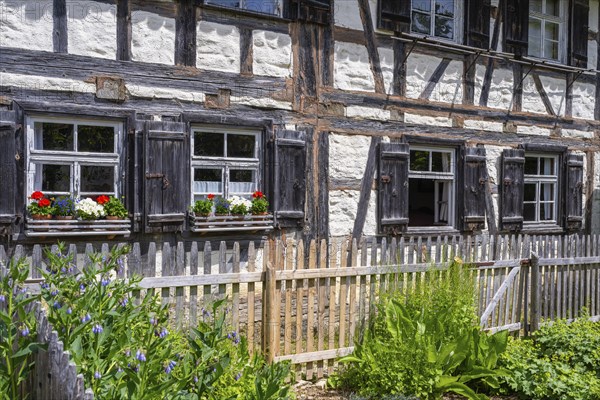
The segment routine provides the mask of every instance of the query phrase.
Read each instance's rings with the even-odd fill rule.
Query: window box
[[[55,219],[49,220],[37,220],[29,217],[26,219],[25,234],[27,237],[66,236],[79,236],[83,235],[94,236],[128,236],[131,232],[131,222],[129,219],[117,220],[59,220]]]
[[[197,233],[215,233],[235,231],[244,231],[248,232],[263,231],[268,231],[273,229],[274,225],[273,214],[261,215],[254,215],[238,216],[232,215],[200,217],[190,213],[190,219],[192,224],[191,231]]]

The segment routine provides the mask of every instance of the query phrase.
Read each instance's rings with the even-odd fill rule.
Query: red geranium
[[[49,200],[45,198],[41,198],[38,203],[39,206],[42,207],[49,207],[51,204],[50,200]]]
[[[43,198],[44,196],[44,194],[40,191],[36,191],[31,194],[31,198],[34,200],[39,200]]]
[[[208,194],[207,197],[208,200],[212,201],[214,199],[215,195],[213,194]]]
[[[251,196],[254,198],[262,198],[264,196],[262,192],[261,191],[257,191]]]
[[[102,195],[97,197],[96,202],[101,205],[103,205],[109,201],[109,197],[105,195]]]

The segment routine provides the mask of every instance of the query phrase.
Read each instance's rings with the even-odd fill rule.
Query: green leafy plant
[[[207,216],[211,213],[213,206],[213,200],[215,196],[213,194],[209,194],[206,199],[200,200],[195,201],[194,205],[193,205],[191,210],[195,213],[203,216]]]
[[[123,219],[128,217],[128,212],[121,200],[115,197],[112,196],[103,204],[104,210],[107,216],[113,216],[118,218]]]
[[[259,191],[253,193],[251,202],[251,206],[250,210],[252,214],[261,214],[266,213],[268,209],[269,203],[263,193]]]
[[[52,215],[53,209],[51,202],[41,191],[34,191],[30,197],[32,201],[27,207],[29,214],[33,216],[36,215],[45,216]]]
[[[52,214],[56,216],[75,216],[75,201],[72,197],[68,196],[60,196],[54,200],[53,205],[53,209]]]
[[[34,314],[28,308],[37,298],[27,293],[24,283],[28,276],[29,270],[27,263],[23,260],[16,260],[12,259],[7,269],[0,263],[0,399],[9,400],[21,398],[20,386],[27,378],[33,367],[33,362],[29,356],[43,346],[36,342],[36,322]]]
[[[215,214],[218,215],[227,215],[229,212],[230,205],[228,201],[224,198],[222,196],[218,196],[214,201],[215,210]]]

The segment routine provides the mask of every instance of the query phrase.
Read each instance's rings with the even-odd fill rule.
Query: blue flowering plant
[[[230,207],[230,204],[227,199],[226,199],[221,196],[217,196],[214,200],[215,215],[228,215]]]
[[[0,260],[0,400],[9,400],[21,398],[20,386],[26,379],[33,366],[32,354],[43,347],[36,340],[37,335],[35,314],[32,310],[33,302],[37,298],[28,293],[25,283],[29,273],[29,268],[25,260],[12,260],[6,266]]]
[[[52,215],[56,216],[65,217],[71,217],[75,216],[76,212],[75,207],[75,199],[71,197],[67,196],[60,196],[54,200],[52,205],[53,209]]]

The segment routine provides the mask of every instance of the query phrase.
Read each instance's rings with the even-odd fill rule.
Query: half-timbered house
[[[599,0],[300,0],[0,0],[0,236],[4,242],[29,244],[71,236],[69,240],[192,240],[213,237],[252,239],[269,235],[293,235],[307,239],[352,236],[445,234],[517,232],[547,234],[600,231],[600,143]],[[111,195],[123,197],[131,217],[118,223],[73,223],[67,227],[32,221],[26,210],[30,194],[38,189],[52,196],[69,195],[80,197]],[[268,194],[272,216],[261,222],[207,223],[188,214],[191,203],[209,194],[250,196],[256,189]]]

